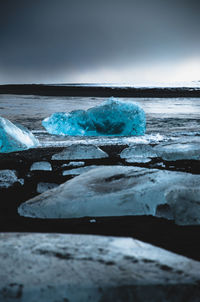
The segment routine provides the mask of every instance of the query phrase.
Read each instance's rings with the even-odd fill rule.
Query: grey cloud
[[[57,74],[79,72],[104,66],[117,67],[125,64],[164,60],[171,60],[197,53],[200,42],[199,37],[199,28],[200,22],[198,14],[200,6],[199,1],[175,0],[139,0],[109,0],[105,1],[85,0],[56,0],[31,0],[0,0],[0,37],[1,41],[0,48],[0,69],[1,77],[13,81],[25,81],[29,79],[46,78],[54,79]]]

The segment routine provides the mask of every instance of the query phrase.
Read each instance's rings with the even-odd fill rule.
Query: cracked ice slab
[[[100,166],[82,174],[66,182],[58,187],[33,198],[20,205],[17,212],[22,216],[41,218],[69,218],[105,216],[147,215],[156,215],[157,208],[163,204],[167,204],[166,195],[169,189],[176,184],[182,186],[186,184],[190,187],[195,187],[199,185],[200,181],[200,175],[194,175],[187,173],[162,170],[141,168],[137,167],[113,166]],[[174,217],[172,210],[171,216]]]
[[[144,135],[145,133],[146,121],[145,114],[142,108],[138,105],[131,102],[123,101],[113,98],[111,98],[101,104],[91,108],[87,110],[76,110],[69,113],[58,112],[53,114],[49,117],[45,118],[42,122],[43,127],[51,134],[61,135],[90,136],[104,136],[102,135],[111,136],[121,136]]]
[[[8,120],[2,117],[0,117],[0,153],[5,153],[19,151],[39,146],[39,142],[31,132],[26,128],[21,125],[16,124],[16,125],[11,122]]]
[[[41,302],[53,301],[100,302],[130,302],[134,301],[141,302],[149,301],[158,302],[162,301],[179,302],[186,301],[195,302],[199,301],[200,291],[200,263],[134,239],[102,236],[80,235],[45,234],[0,233],[0,261],[1,265],[0,276],[0,301]]]

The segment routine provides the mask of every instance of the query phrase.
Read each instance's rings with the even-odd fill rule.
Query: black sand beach
[[[0,85],[0,94],[11,94],[30,95],[53,96],[69,96],[96,97],[118,97],[135,98],[133,97],[142,98],[167,98],[190,97],[200,97],[200,88],[179,87],[175,87],[153,88],[155,87],[149,88],[143,87],[139,88],[127,86],[100,86],[85,84],[75,85],[77,84],[60,85],[24,84],[15,84],[11,85]]]

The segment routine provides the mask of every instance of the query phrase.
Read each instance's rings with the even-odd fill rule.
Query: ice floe
[[[42,193],[48,190],[58,187],[58,184],[54,183],[41,182],[37,184],[37,189],[35,190],[39,193]]]
[[[145,131],[146,123],[145,114],[142,108],[138,105],[133,103],[134,102],[123,101],[113,98],[111,98],[101,104],[91,108],[87,110],[76,110],[69,113],[58,112],[53,114],[42,121],[42,124],[47,131],[51,134],[64,135],[93,136],[112,135],[117,136],[144,135]]]
[[[8,120],[2,117],[0,117],[0,153],[5,153],[23,150],[39,146],[39,142],[31,132],[26,128],[21,125],[17,124],[17,125],[14,124]]]

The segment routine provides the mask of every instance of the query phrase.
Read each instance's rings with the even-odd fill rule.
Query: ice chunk
[[[80,144],[75,144],[65,148],[62,152],[55,154],[52,156],[52,160],[65,160],[84,159],[91,159],[104,158],[108,157],[107,153],[102,150],[96,146],[92,145]]]
[[[24,127],[20,125],[16,125],[11,122],[8,120],[2,117],[0,117],[0,152],[5,153],[23,150],[30,148],[37,147],[39,144],[39,142],[29,130]]]
[[[96,165],[92,165],[90,166],[82,167],[74,169],[68,170],[63,171],[63,176],[72,175],[79,175],[83,173],[88,171],[97,167]]]
[[[38,193],[42,193],[48,190],[52,189],[59,186],[57,185],[59,184],[53,183],[51,183],[41,182],[37,184],[37,191]]]
[[[85,165],[85,162],[83,161],[72,161],[67,164],[63,164],[62,166],[63,168],[66,167],[80,167]]]
[[[157,157],[157,155],[151,146],[143,144],[139,144],[137,145],[128,147],[121,152],[120,156],[122,159],[126,159],[127,162],[131,163],[136,162],[141,163],[145,163],[151,161],[151,158],[153,158]]]
[[[96,220],[95,219],[91,219],[90,222],[91,223],[96,223]]]
[[[140,168],[136,167],[112,166],[101,166],[74,178],[56,188],[46,192],[20,205],[18,210],[19,214],[23,216],[45,218],[68,218],[106,216],[141,215],[156,215],[157,206],[161,204],[166,204],[165,192],[175,183],[182,185],[186,183],[190,186],[198,186],[200,182],[200,175],[192,175],[188,173],[167,171],[161,170]]]
[[[164,160],[168,161],[185,160],[200,160],[200,147],[199,143],[173,143],[171,144],[159,145],[153,148],[158,155],[160,157]]]
[[[200,225],[200,190],[199,186],[197,187],[192,187],[176,186],[172,188],[166,193],[166,199],[170,208],[172,214],[176,223],[180,225]]]
[[[23,180],[19,180],[16,174],[16,171],[12,170],[8,170],[8,169],[6,170],[0,170],[0,188],[8,188],[12,186],[15,182],[20,182],[22,185],[21,181]]]
[[[37,170],[52,171],[52,167],[50,163],[45,161],[40,161],[42,162],[34,162],[31,167],[30,170],[32,171]]]
[[[149,163],[151,160],[151,158],[147,158],[139,156],[136,156],[132,158],[128,158],[124,160],[128,163]]]
[[[145,114],[142,108],[132,102],[122,101],[118,100],[114,98],[111,98],[101,104],[91,108],[86,111],[82,110],[76,110],[69,113],[58,112],[43,120],[42,124],[47,131],[51,134],[64,135],[94,136],[110,136],[108,135],[121,136],[144,135],[146,125]]]

